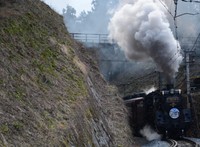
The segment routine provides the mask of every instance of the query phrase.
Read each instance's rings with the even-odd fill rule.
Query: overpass
[[[108,35],[109,34],[101,34],[85,33],[70,33],[71,37],[76,40],[85,44],[98,45],[100,44],[105,45],[103,44],[108,45],[118,45],[113,40],[109,40]],[[197,38],[193,37],[186,37],[180,38],[180,42],[182,47],[183,48],[187,50],[189,49],[191,52],[191,50],[194,51],[198,50],[199,53],[200,43],[200,33]]]
[[[117,44],[113,42],[115,41],[110,41],[108,37],[108,34],[100,34],[84,33],[70,33],[71,37],[76,40],[85,44],[94,45],[115,45]]]

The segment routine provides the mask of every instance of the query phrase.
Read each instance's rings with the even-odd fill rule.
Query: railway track
[[[200,147],[200,145],[194,141],[193,141],[189,139],[183,138],[180,140],[189,144],[193,147]]]
[[[169,147],[186,147],[184,146],[191,147],[200,147],[200,145],[193,141],[189,139],[183,138],[179,140],[167,139],[166,141],[170,144]]]
[[[167,142],[171,145],[168,147],[178,147],[178,145],[177,141],[172,139],[168,139]]]

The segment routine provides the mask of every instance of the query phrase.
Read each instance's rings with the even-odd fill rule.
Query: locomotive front
[[[154,101],[155,111],[155,124],[158,131],[168,137],[179,137],[183,135],[187,129],[191,121],[191,111],[188,105],[188,101],[187,97],[183,97],[181,93],[181,90],[177,89],[168,89],[170,90],[165,90],[161,91],[160,95],[156,97],[155,97]]]

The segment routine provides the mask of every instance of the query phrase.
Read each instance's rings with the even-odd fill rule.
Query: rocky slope
[[[88,53],[84,47],[71,39],[63,23],[63,19],[46,5],[38,0],[9,0],[0,2],[0,82],[0,146],[78,146],[76,147],[121,146],[126,147],[133,146],[134,142],[128,124],[126,110],[121,99],[118,95],[116,89],[105,82],[99,72],[91,53]]]

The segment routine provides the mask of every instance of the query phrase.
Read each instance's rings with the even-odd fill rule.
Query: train
[[[125,102],[125,103],[131,112],[130,119],[130,123],[133,129],[133,131],[136,136],[140,136],[140,130],[146,125],[150,125],[157,133],[161,134],[165,138],[179,138],[185,136],[188,129],[189,129],[193,119],[192,118],[192,108],[191,97],[184,94],[182,94],[180,89],[176,89],[171,85],[167,85],[165,89],[160,90],[156,90],[148,94],[143,93],[139,93],[127,96],[123,98]]]

